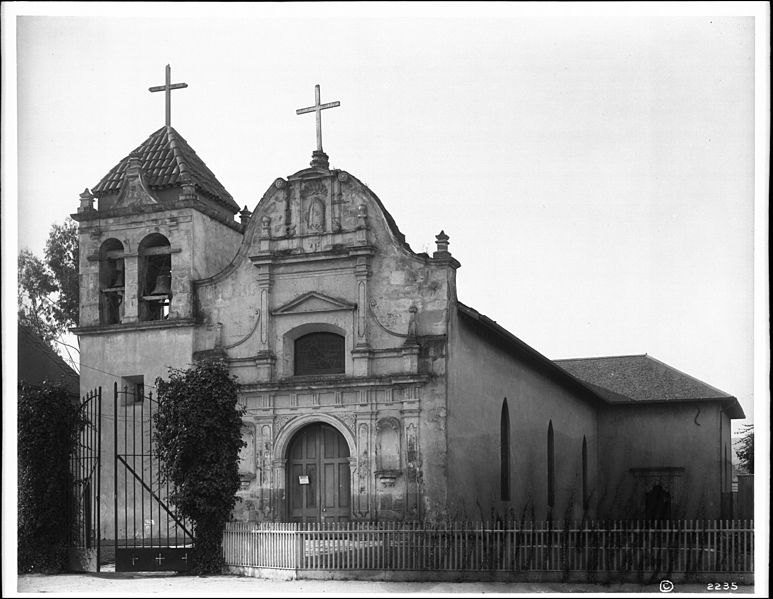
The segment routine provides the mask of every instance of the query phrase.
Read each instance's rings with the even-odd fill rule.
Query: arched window
[[[587,478],[588,474],[587,442],[585,436],[583,436],[582,449],[582,500],[583,510],[587,511],[589,506],[588,489],[588,482]]]
[[[509,412],[506,397],[502,403],[500,423],[500,479],[501,501],[509,501],[511,497],[510,490],[510,425]]]
[[[139,320],[144,321],[164,320],[168,317],[172,295],[171,282],[171,248],[168,239],[161,234],[155,233],[146,237],[139,245],[139,270],[138,274]]]
[[[100,247],[99,260],[100,315],[100,324],[117,324],[121,322],[123,314],[123,301],[125,292],[124,269],[124,251],[123,244],[118,240],[113,238],[105,241]]]
[[[554,506],[555,498],[555,467],[554,444],[554,433],[551,419],[549,425],[547,435],[547,501],[549,508],[550,512]]]
[[[345,340],[343,336],[328,332],[313,332],[297,338],[294,343],[294,372],[295,376],[308,375],[341,374],[345,373]]]

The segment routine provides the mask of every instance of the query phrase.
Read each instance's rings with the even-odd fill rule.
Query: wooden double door
[[[288,450],[288,478],[286,487],[288,495],[288,518],[293,522],[349,521],[351,512],[351,490],[349,452],[348,444],[342,435],[333,427],[324,423],[317,423],[305,427],[298,432],[292,440]]]

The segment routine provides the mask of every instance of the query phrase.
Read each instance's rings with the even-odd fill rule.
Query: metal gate
[[[100,572],[100,462],[101,440],[100,432],[101,414],[101,386],[82,397],[78,410],[83,423],[74,452],[70,459],[70,469],[72,484],[66,509],[70,526],[68,533],[68,570]]]
[[[116,572],[137,571],[187,571],[194,539],[190,521],[181,517],[169,502],[169,484],[162,481],[160,465],[153,441],[153,416],[158,410],[158,403],[149,392],[146,396],[142,383],[120,389],[116,383],[114,387],[115,507]]]

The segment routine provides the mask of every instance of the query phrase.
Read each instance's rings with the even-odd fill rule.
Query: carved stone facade
[[[437,455],[444,449],[437,442],[420,447],[420,414],[432,419],[441,418],[443,401],[442,371],[419,361],[419,338],[443,339],[457,264],[449,255],[438,259],[413,254],[376,197],[355,178],[344,172],[313,168],[274,182],[256,207],[235,260],[222,273],[194,284],[202,326],[195,345],[200,353],[216,349],[207,333],[212,327],[221,332],[221,344],[240,382],[248,413],[244,418],[260,432],[249,463],[255,464],[255,476],[244,481],[240,517],[278,519],[288,517],[288,484],[298,484],[288,473],[288,447],[294,435],[310,424],[325,421],[345,437],[350,454],[351,517],[355,519],[414,519],[420,517],[421,476],[417,476],[423,450]],[[299,337],[318,332],[329,332],[344,338],[343,371],[337,374],[297,377],[294,347]],[[244,318],[245,312],[257,315],[253,327]]]

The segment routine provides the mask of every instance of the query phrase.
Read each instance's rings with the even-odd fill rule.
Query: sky
[[[769,97],[754,95],[767,87],[769,23],[764,3],[580,4],[442,3],[353,4],[57,3],[4,3],[17,20],[4,18],[4,116],[19,116],[15,127],[4,126],[3,202],[4,307],[13,317],[15,253],[25,246],[41,257],[49,228],[77,210],[79,193],[96,185],[112,167],[164,123],[164,97],[147,89],[164,83],[164,65],[171,64],[172,80],[189,86],[172,94],[172,122],[240,205],[252,209],[272,182],[307,167],[315,144],[314,116],[294,111],[313,104],[315,83],[321,86],[322,102],[340,101],[341,106],[322,113],[323,145],[333,167],[350,171],[378,195],[415,251],[435,251],[435,235],[444,230],[450,237],[450,252],[459,260],[458,297],[551,359],[646,353],[739,398],[749,422],[758,403],[768,410],[767,203],[767,133]],[[16,94],[6,92],[15,66]]]

